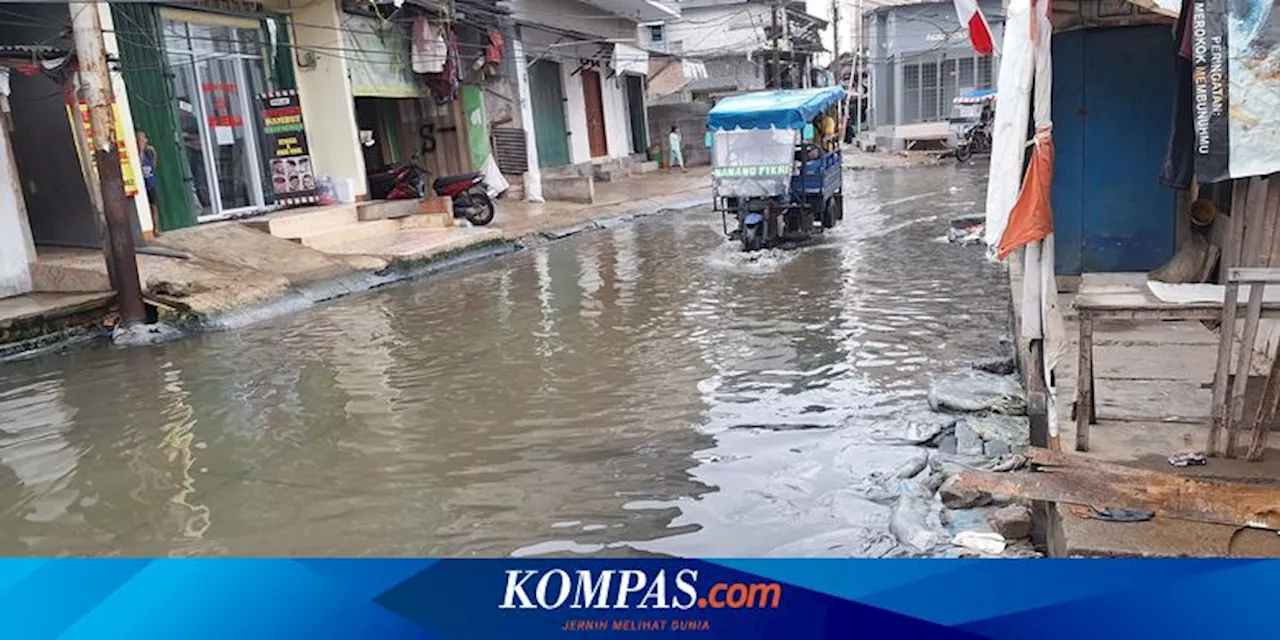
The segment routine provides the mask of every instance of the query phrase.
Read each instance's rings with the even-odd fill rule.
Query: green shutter
[[[156,184],[160,229],[164,231],[193,226],[196,221],[192,206],[191,191],[186,178],[189,174],[186,157],[182,150],[176,110],[176,100],[172,94],[172,75],[164,53],[158,12],[156,5],[140,3],[112,3],[113,20],[118,37],[121,67],[135,127],[146,132],[156,151]]]
[[[265,18],[269,21],[273,21],[275,25],[276,36],[275,47],[272,53],[272,63],[274,90],[293,90],[297,88],[294,64],[294,57],[291,44],[291,25],[287,16]],[[266,20],[263,24],[264,41],[270,43]]]

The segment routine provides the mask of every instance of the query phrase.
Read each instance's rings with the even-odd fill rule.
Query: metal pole
[[[113,285],[117,294],[122,327],[145,323],[146,317],[136,259],[136,252],[117,145],[114,112],[114,98],[98,11],[100,2],[69,3],[79,69],[83,81],[92,127],[92,146],[102,197],[105,225],[104,252],[115,278]]]
[[[772,34],[773,38],[772,53],[772,73],[767,88],[781,88],[781,79],[779,54],[780,32],[778,17],[778,4],[776,0],[772,5]]]

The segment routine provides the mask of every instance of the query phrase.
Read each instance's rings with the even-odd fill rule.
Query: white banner
[[[343,55],[348,62],[353,95],[357,97],[410,98],[421,97],[424,93],[412,74],[409,31],[405,25],[361,16],[345,15],[343,19]]]

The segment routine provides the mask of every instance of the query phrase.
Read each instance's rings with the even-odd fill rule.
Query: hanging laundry
[[[489,30],[488,35],[490,44],[486,50],[486,60],[488,64],[496,66],[500,64],[502,57],[502,53],[505,43],[505,39],[499,31],[493,30]]]
[[[447,52],[442,71],[438,73],[428,74],[426,80],[438,104],[446,104],[456,100],[463,73],[459,57],[456,34],[449,32],[446,39],[447,45]]]
[[[448,55],[448,46],[438,30],[425,17],[416,17],[413,24],[411,41],[412,45],[411,58],[413,72],[421,74],[438,74],[444,71]]]

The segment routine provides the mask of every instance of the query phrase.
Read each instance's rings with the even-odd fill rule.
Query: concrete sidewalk
[[[690,206],[710,197],[710,169],[701,167],[675,173],[657,172],[596,186],[597,202],[589,205],[559,202],[535,203],[498,199],[495,221],[488,227],[417,228],[409,224],[391,233],[359,238],[319,249],[265,232],[253,220],[213,223],[161,234],[151,246],[186,254],[185,258],[140,254],[137,261],[146,296],[169,319],[187,324],[212,324],[234,312],[270,305],[289,298],[300,298],[303,303],[321,301],[399,279],[411,278],[440,261],[473,259],[489,248],[512,247],[519,241],[542,234],[558,238],[597,222],[630,214]],[[39,261],[33,268],[41,305],[60,296],[79,305],[82,294],[110,293],[103,254],[96,250],[39,247]],[[0,325],[6,308],[15,315],[32,307],[21,299],[0,310]]]

